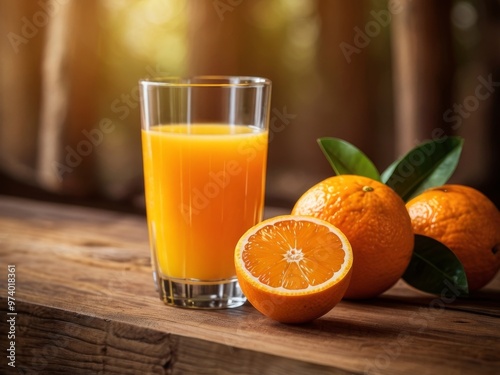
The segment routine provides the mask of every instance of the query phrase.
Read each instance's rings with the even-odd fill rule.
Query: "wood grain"
[[[0,197],[0,307],[6,311],[6,264],[16,264],[16,370],[28,374],[285,374],[498,374],[500,369],[500,276],[473,298],[453,301],[421,293],[400,282],[379,298],[362,302],[343,301],[324,317],[305,325],[285,325],[269,320],[247,304],[237,310],[197,311],[167,307],[159,299],[152,280],[145,218],[84,208]],[[0,322],[0,349],[6,350],[8,326],[4,314]],[[7,367],[2,355],[0,373]]]

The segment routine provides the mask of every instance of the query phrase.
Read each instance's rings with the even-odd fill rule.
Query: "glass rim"
[[[271,86],[271,82],[268,78],[253,76],[213,75],[200,75],[196,76],[176,76],[156,77],[144,78],[139,80],[139,84],[145,86],[176,87],[258,87]]]

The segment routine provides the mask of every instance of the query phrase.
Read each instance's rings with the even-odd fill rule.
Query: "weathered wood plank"
[[[86,373],[125,374],[129,373],[274,374],[325,374],[329,373],[410,374],[446,373],[451,374],[497,374],[500,367],[500,276],[477,296],[466,300],[449,300],[417,292],[401,282],[379,298],[362,302],[344,301],[322,318],[304,325],[284,325],[269,320],[247,304],[237,310],[195,311],[164,306],[155,292],[151,275],[145,218],[137,216],[0,197],[0,267],[16,264],[17,365],[27,373]],[[6,318],[0,320],[0,348],[6,348]],[[0,306],[4,312],[6,304],[5,280],[0,280]]]

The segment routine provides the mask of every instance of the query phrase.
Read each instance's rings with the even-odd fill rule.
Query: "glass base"
[[[219,309],[239,307],[246,302],[246,298],[243,294],[236,278],[213,281],[206,281],[194,279],[186,279],[164,278],[160,277],[156,272],[152,272],[161,298],[165,304],[178,307],[198,309]]]

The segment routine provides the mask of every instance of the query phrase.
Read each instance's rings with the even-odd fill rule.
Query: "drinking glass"
[[[145,79],[140,81],[141,111],[141,124],[146,207],[154,279],[161,299],[168,305],[192,308],[226,308],[241,306],[246,300],[240,288],[235,274],[234,255],[235,246],[243,233],[262,219],[264,203],[271,87],[269,79],[254,77],[214,76]]]

